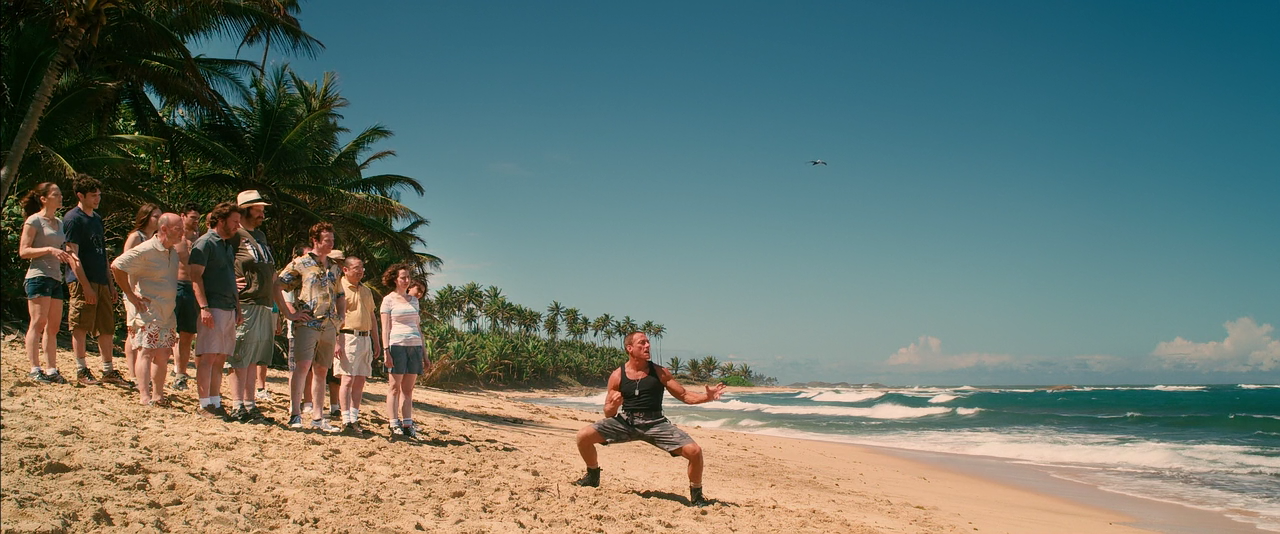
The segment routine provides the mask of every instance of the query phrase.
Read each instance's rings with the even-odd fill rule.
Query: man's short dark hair
[[[241,208],[233,202],[222,202],[216,206],[210,214],[211,224],[216,225],[220,224],[233,214],[241,214],[242,212]]]
[[[312,226],[309,231],[309,237],[312,243],[320,241],[324,232],[334,233],[334,229],[333,225],[327,222],[320,222]]]
[[[103,185],[99,181],[84,173],[78,173],[73,184],[73,191],[78,194],[88,194],[101,191]]]
[[[357,256],[353,254],[349,254],[344,257],[343,263],[344,267],[351,265],[351,260],[363,260]]]
[[[182,214],[183,215],[187,214],[193,211],[200,213],[204,213],[204,212],[199,205],[193,202],[189,202],[185,204]]]
[[[624,346],[630,346],[633,342],[633,337],[637,335],[643,335],[646,333],[642,331],[632,331],[625,336],[624,341]]]

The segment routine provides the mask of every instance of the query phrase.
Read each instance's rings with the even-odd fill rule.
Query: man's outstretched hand
[[[718,400],[726,387],[725,383],[721,382],[713,386],[705,386],[705,390],[707,398],[707,402]]]

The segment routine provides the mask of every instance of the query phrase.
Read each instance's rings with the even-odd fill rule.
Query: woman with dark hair
[[[411,267],[403,262],[387,268],[382,277],[383,286],[395,288],[384,297],[380,309],[382,328],[383,364],[388,371],[389,389],[387,400],[392,438],[399,437],[417,438],[417,430],[412,417],[413,392],[417,377],[429,367],[430,362],[426,354],[420,327],[421,319],[418,299],[409,294],[409,289],[413,282]]]
[[[133,229],[129,234],[123,246],[122,254],[151,238],[157,231],[162,211],[156,204],[146,203],[140,206],[135,216]],[[137,327],[127,326],[124,347],[127,365],[130,372],[134,372],[138,351],[133,342]],[[137,310],[129,300],[125,299],[123,304],[126,312],[126,325],[134,324],[137,314]]]
[[[58,370],[56,362],[56,335],[61,323],[63,304],[67,296],[63,280],[62,263],[74,265],[75,257],[62,249],[65,237],[57,211],[62,205],[62,194],[59,187],[51,182],[43,182],[32,189],[21,201],[26,216],[20,237],[19,254],[21,258],[30,260],[30,266],[24,278],[30,321],[25,340],[27,354],[31,364],[30,378],[41,383],[67,383]],[[41,370],[39,359],[40,346],[42,339],[47,366]]]

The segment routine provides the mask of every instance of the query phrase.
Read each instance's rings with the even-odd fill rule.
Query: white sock
[[[357,408],[352,408],[351,411],[350,409],[351,413],[352,422],[358,422],[359,416],[359,409]]]
[[[87,369],[87,362],[86,364],[85,358],[76,358],[78,369]]]
[[[103,365],[103,371],[106,372],[110,372],[114,370],[113,362],[104,362]]]
[[[313,404],[310,402],[304,402],[301,406],[301,411],[305,413],[313,413]]]
[[[201,407],[208,406],[212,405],[212,399],[208,397],[200,397],[199,402]]]
[[[340,405],[338,404],[331,404],[331,410],[329,411],[340,411]]]
[[[33,366],[30,372],[34,373],[41,372],[42,372],[40,367],[38,366]]]
[[[237,410],[244,408],[244,401],[240,400],[233,400],[233,408]]]
[[[52,368],[47,368],[46,373],[46,374],[50,375],[57,374],[59,372],[57,367],[50,367]]]
[[[401,420],[397,419],[391,419],[390,424],[390,426],[395,427],[401,427]]]
[[[217,396],[215,397],[210,397],[211,403],[216,407],[222,407],[222,398],[221,396]]]

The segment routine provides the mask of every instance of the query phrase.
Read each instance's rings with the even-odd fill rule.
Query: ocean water
[[[1109,491],[1211,511],[1271,531],[1280,532],[1280,384],[1236,384],[1228,385],[1154,385],[1082,387],[1052,392],[1041,386],[811,389],[798,392],[727,394],[720,401],[689,407],[667,396],[664,411],[676,423],[744,432],[925,451],[994,457],[1041,467],[1055,476],[1088,484]],[[597,396],[549,399],[543,402],[598,411],[603,404],[604,393]]]

